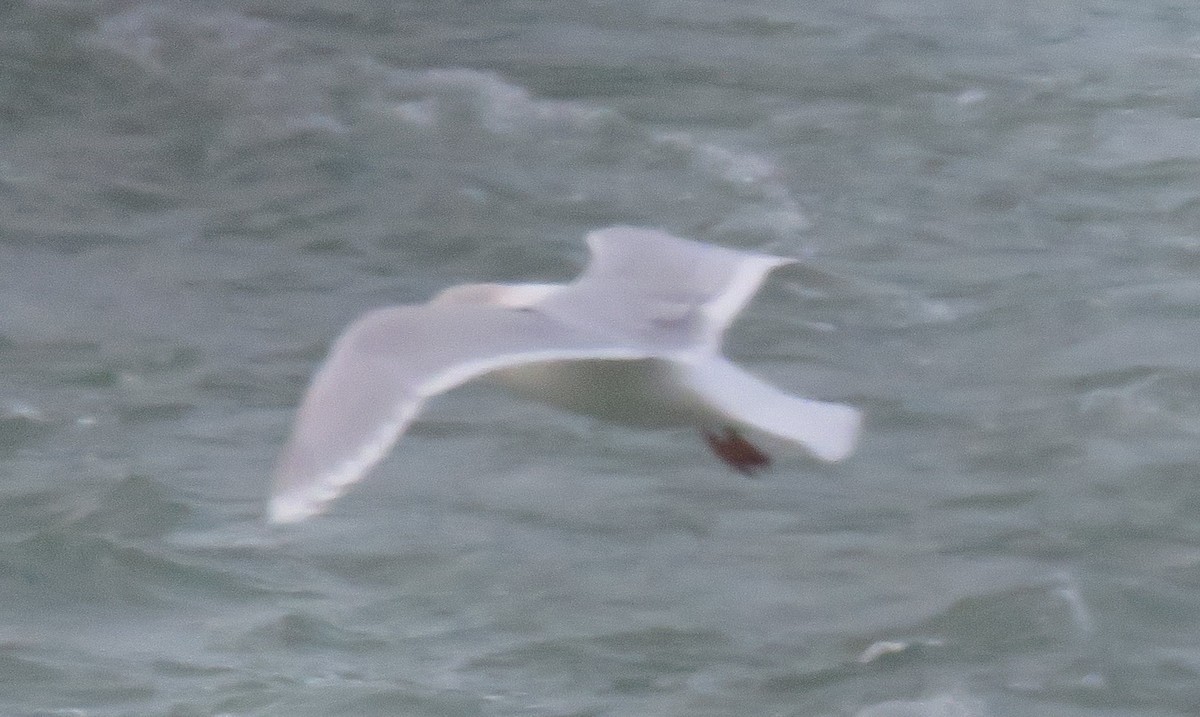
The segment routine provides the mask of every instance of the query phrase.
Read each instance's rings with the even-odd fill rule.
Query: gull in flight
[[[489,376],[516,393],[566,410],[611,421],[647,427],[697,427],[717,458],[749,475],[769,464],[770,457],[743,436],[744,431],[759,432],[799,444],[819,460],[840,461],[852,451],[862,418],[854,407],[787,395],[731,363],[719,353],[722,335],[772,269],[796,260],[705,245],[648,228],[611,227],[586,236],[592,259],[577,280],[567,284],[468,284],[448,288],[425,304],[388,307],[366,313],[344,332],[313,379],[299,409],[292,432],[275,469],[269,512],[272,523],[296,522],[317,514],[386,455],[428,399],[478,377]]]

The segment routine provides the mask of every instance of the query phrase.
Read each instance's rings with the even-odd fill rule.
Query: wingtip
[[[293,497],[281,496],[272,496],[269,502],[267,514],[267,522],[276,525],[281,525],[298,523],[319,513],[321,509],[307,501],[299,500]]]
[[[294,524],[323,513],[329,504],[342,493],[338,488],[318,484],[304,489],[278,492],[272,494],[268,502],[267,519],[272,524]]]

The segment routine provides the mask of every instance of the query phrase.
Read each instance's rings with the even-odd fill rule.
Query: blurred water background
[[[384,715],[993,717],[1007,715],[1160,717],[1200,713],[1200,5],[1170,0],[925,0],[444,2],[15,0],[0,5],[0,714],[18,716]],[[732,475],[688,432],[641,432],[570,417],[478,385],[440,399],[381,467],[321,518],[279,530],[263,524],[268,475],[309,375],[345,323],[372,306],[423,300],[445,285],[468,280],[567,280],[585,262],[584,233],[611,224],[651,225],[705,241],[804,258],[803,268],[778,273],[728,337],[728,353],[786,390],[858,404],[869,416],[859,453],[833,468],[785,452],[760,481]]]

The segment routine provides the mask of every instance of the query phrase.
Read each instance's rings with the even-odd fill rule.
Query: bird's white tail
[[[835,462],[844,459],[853,451],[861,425],[861,413],[851,406],[793,396],[784,393],[720,357],[714,356],[690,362],[683,368],[684,382],[705,403],[715,408],[733,424],[746,426],[801,445],[814,456],[824,461]]]

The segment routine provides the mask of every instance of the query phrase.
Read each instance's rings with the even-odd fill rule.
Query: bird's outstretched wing
[[[590,261],[576,281],[538,303],[541,309],[570,323],[582,317],[591,325],[644,341],[685,349],[691,347],[715,350],[726,328],[749,301],[772,269],[796,261],[788,258],[722,248],[676,237],[660,230],[618,226],[590,232],[586,240],[591,253]],[[587,313],[581,314],[580,307],[586,307]]]
[[[373,311],[355,322],[338,340],[311,383],[298,412],[292,434],[276,466],[269,509],[272,522],[296,522],[317,513],[382,459],[430,397],[491,371],[522,364],[573,359],[646,359],[648,351],[562,324],[536,312],[469,303],[446,302],[419,306],[404,306]]]

